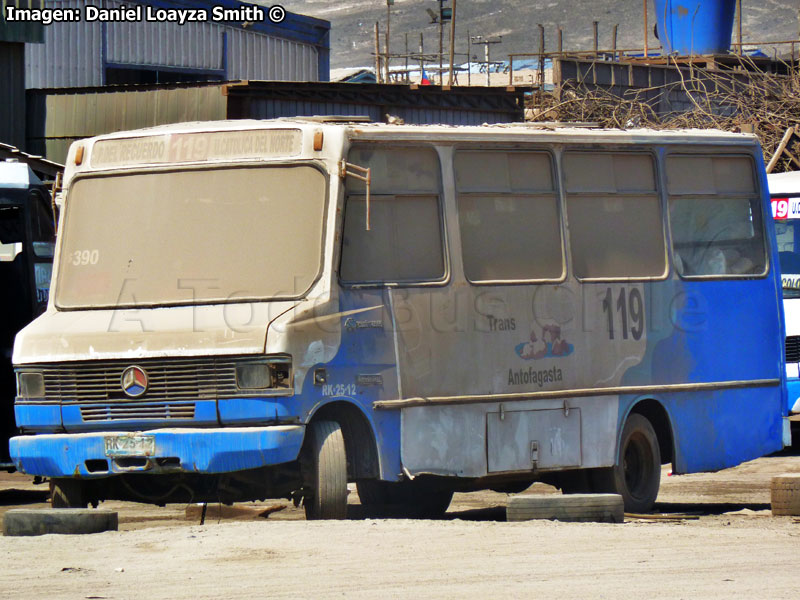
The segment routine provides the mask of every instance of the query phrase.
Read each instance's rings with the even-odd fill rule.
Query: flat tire
[[[580,494],[558,495],[540,495],[525,494],[510,497],[507,509],[507,521],[548,520],[554,520],[570,522],[597,522],[620,523],[624,521],[624,502],[622,496],[617,494]]]
[[[8,536],[35,536],[49,534],[90,534],[118,530],[118,512],[101,509],[91,509],[67,508],[58,510],[42,509],[12,509],[3,514],[3,535]]]

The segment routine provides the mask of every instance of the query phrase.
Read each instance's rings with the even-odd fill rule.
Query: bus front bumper
[[[13,437],[9,442],[10,454],[17,469],[27,474],[49,477],[77,477],[92,478],[132,472],[213,474],[244,470],[290,462],[297,459],[302,445],[305,427],[298,425],[261,427],[202,429],[161,429],[137,432],[98,432],[71,434],[44,434]]]

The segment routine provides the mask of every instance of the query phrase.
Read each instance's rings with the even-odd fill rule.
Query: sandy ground
[[[629,519],[620,525],[547,522],[504,523],[506,495],[489,492],[456,495],[445,519],[436,521],[363,518],[355,492],[350,495],[352,520],[337,522],[304,522],[301,511],[283,502],[243,505],[220,516],[219,508],[210,507],[205,525],[199,525],[199,508],[174,505],[163,508],[123,502],[106,502],[101,507],[119,511],[121,531],[85,536],[0,537],[0,598],[111,599],[302,598],[512,598],[546,596],[556,598],[695,598],[796,599],[800,594],[800,519],[770,516],[769,483],[772,475],[800,471],[800,456],[767,457],[718,473],[671,477],[665,468],[657,510],[670,518],[652,521]],[[24,476],[0,474],[0,514],[14,507],[47,507],[45,489]],[[256,514],[277,503],[288,507],[265,518]],[[528,493],[557,493],[554,489],[537,483]]]

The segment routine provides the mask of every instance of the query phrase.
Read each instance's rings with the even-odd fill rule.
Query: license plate
[[[155,454],[155,438],[152,436],[121,435],[119,436],[108,436],[104,438],[105,446],[105,455],[111,457],[142,456],[151,456]]]

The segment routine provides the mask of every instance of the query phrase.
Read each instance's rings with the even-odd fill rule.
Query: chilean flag
[[[422,72],[421,85],[431,85],[431,81],[429,79],[427,74],[423,68]]]

